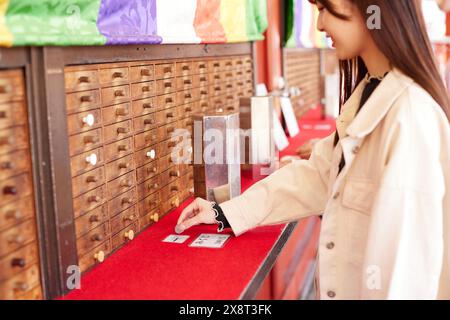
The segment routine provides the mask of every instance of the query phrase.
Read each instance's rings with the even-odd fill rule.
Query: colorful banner
[[[223,43],[253,41],[263,39],[263,33],[267,27],[267,7],[266,0],[58,0],[0,0],[0,46],[56,45],[60,46],[77,45],[108,45],[174,43]]]

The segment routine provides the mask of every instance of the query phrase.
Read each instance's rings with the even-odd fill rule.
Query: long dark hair
[[[369,30],[375,43],[380,50],[388,59],[393,67],[397,68],[412,79],[432,96],[435,101],[439,104],[450,122],[450,103],[448,93],[438,70],[437,63],[427,33],[421,7],[420,0],[350,0],[359,10],[363,17],[368,17],[367,8],[371,5],[377,5],[381,11],[381,28]],[[367,68],[361,58],[357,57],[351,60],[340,60],[341,95],[340,102],[341,106],[346,102],[356,87],[364,77],[367,72]],[[344,20],[349,20],[347,16],[340,14],[329,0],[308,0],[314,4],[320,3],[333,15]]]

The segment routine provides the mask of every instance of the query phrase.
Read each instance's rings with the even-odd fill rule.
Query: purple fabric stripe
[[[295,33],[295,38],[297,47],[301,47],[302,45],[301,37],[302,29],[302,1],[305,1],[303,0],[294,0],[295,4],[294,13]]]
[[[162,42],[162,38],[157,35],[156,10],[156,0],[102,0],[101,2],[97,24],[99,30],[107,39],[107,45],[140,44],[157,44]]]

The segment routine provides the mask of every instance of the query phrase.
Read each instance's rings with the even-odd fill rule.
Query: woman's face
[[[361,55],[362,52],[370,38],[370,34],[365,21],[358,10],[358,8],[349,0],[329,0],[334,6],[337,12],[349,17],[349,20],[344,20],[335,16],[326,9],[318,0],[317,3],[317,7],[319,10],[319,15],[317,21],[317,29],[322,32],[326,32],[328,38],[329,36],[333,42],[333,46],[336,50],[338,59],[342,60],[351,59]]]

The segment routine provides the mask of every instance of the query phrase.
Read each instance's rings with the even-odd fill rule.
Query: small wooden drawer
[[[101,244],[96,247],[92,250],[81,257],[80,257],[78,262],[81,272],[85,272],[86,271],[95,265],[96,265],[103,262],[105,258],[109,256],[111,252],[111,243],[109,238]]]
[[[129,138],[123,139],[113,143],[109,144],[104,147],[105,157],[108,161],[112,161],[116,159],[120,158],[128,154],[132,153],[133,149],[133,139],[134,138],[130,137]]]
[[[161,110],[171,108],[176,106],[177,102],[177,94],[175,93],[170,93],[172,94],[168,94],[162,95],[157,97],[157,103],[156,108],[157,110]]]
[[[100,89],[93,90],[80,92],[71,93],[66,95],[66,102],[67,114],[71,114],[94,109],[101,107],[100,96]]]
[[[208,72],[208,62],[206,61],[193,61],[192,64],[192,74],[204,74]]]
[[[199,110],[200,108],[199,112],[204,113],[208,112],[207,111],[210,107],[209,100],[205,100],[207,101],[200,101],[199,104]]]
[[[199,87],[197,93],[198,91],[198,100],[203,101],[208,100],[210,96],[210,94],[209,87]]]
[[[234,72],[233,70],[229,70],[227,71],[226,71],[222,74],[223,78],[222,78],[224,82],[228,82],[236,80],[234,78]]]
[[[240,56],[236,56],[238,57],[233,57],[232,59],[234,68],[236,69],[238,68],[242,68],[244,65],[244,58],[246,57]]]
[[[0,180],[6,179],[15,175],[18,175],[22,173],[30,170],[30,161],[29,152],[26,148],[18,151],[16,151],[8,154],[0,155]]]
[[[209,83],[207,74],[199,74],[197,75],[192,75],[192,87],[196,88],[199,87],[203,87],[208,86]]]
[[[161,192],[157,191],[148,196],[144,199],[139,202],[138,207],[139,216],[142,217],[146,215],[150,212],[160,207],[161,202],[160,197],[160,193]]]
[[[171,78],[175,76],[175,64],[173,63],[165,63],[163,64],[156,64],[155,67],[155,79],[160,79]]]
[[[167,109],[156,112],[155,117],[157,125],[158,126],[166,125],[166,124],[174,122],[178,120],[178,111],[177,106],[173,108]]]
[[[7,230],[0,233],[0,256],[3,256],[17,250],[21,247],[29,243],[30,243],[36,239],[36,231],[35,222],[32,218],[32,220],[28,220]]]
[[[222,84],[222,90],[226,92],[228,94],[233,95],[237,88],[236,89],[233,83],[234,82],[227,82]]]
[[[155,101],[156,98],[152,97],[153,98],[147,98],[145,99],[132,101],[133,116],[135,117],[155,112],[157,108]]]
[[[174,166],[175,164],[171,154],[169,154],[167,155],[162,157],[157,160],[158,162],[158,166],[160,170],[160,172],[166,171],[168,169]]]
[[[12,202],[7,204],[0,207],[0,232],[14,226],[34,217],[35,213],[33,199],[30,195],[29,197],[22,198],[18,201]]]
[[[217,73],[223,70],[223,61],[219,60],[209,60],[208,63],[208,71],[210,74],[213,73]]]
[[[80,257],[93,249],[98,246],[105,241],[110,238],[110,226],[108,221],[103,224],[90,231],[86,234],[77,240],[77,248],[78,256]]]
[[[152,161],[152,162],[138,168],[137,167],[136,173],[137,179],[137,183],[140,183],[157,175],[160,171],[157,161]]]
[[[7,102],[24,100],[25,93],[24,92],[25,88],[23,75],[22,70],[8,70],[4,71],[0,71],[0,102]]]
[[[107,187],[108,199],[110,199],[132,188],[136,184],[135,173],[132,171],[109,182],[108,181]]]
[[[84,90],[95,89],[99,87],[99,78],[97,70],[82,70],[78,71],[65,72],[65,87],[67,92],[84,91]]]
[[[161,95],[170,93],[175,92],[178,88],[177,82],[174,80],[177,78],[170,78],[166,79],[156,80],[156,95]]]
[[[183,174],[179,180],[180,188],[183,189],[189,189],[189,188],[193,187],[194,180],[194,176],[192,172],[188,173],[184,172],[181,173]]]
[[[102,166],[90,171],[76,177],[72,178],[72,191],[74,198],[88,191],[96,188],[105,183],[105,170],[103,166]]]
[[[188,90],[192,88],[193,86],[193,77],[191,76],[183,76],[185,77],[180,77],[176,78],[176,87],[178,91],[184,90]],[[198,87],[198,84],[197,85]]]
[[[148,82],[135,83],[131,85],[131,95],[132,99],[140,99],[148,97],[151,97],[155,95],[155,85],[154,81],[146,81]]]
[[[108,208],[109,216],[112,217],[119,213],[120,212],[133,206],[136,202],[137,201],[136,192],[135,188],[132,189],[117,196],[108,202]]]
[[[184,90],[186,91],[181,91],[177,92],[177,105],[180,105],[189,103],[195,100],[192,90]]]
[[[16,150],[26,148],[28,147],[28,135],[27,130],[25,126],[19,126],[8,129],[0,130],[0,154],[4,154]]]
[[[231,58],[227,58],[223,60],[222,59],[223,70],[226,72],[231,70],[234,69],[233,63],[233,59]]]
[[[180,119],[178,122],[178,128],[186,129],[192,132],[192,127],[194,123],[195,122],[191,119],[193,118],[183,118],[185,119]]]
[[[131,96],[130,89],[129,85],[122,85],[124,86],[120,86],[107,88],[102,89],[102,105],[105,106],[117,104],[129,101]]]
[[[161,216],[160,211],[157,209],[154,210],[149,212],[145,215],[140,218],[139,221],[140,230],[142,230],[147,227],[159,221],[159,217]]]
[[[156,159],[160,157],[160,148],[159,144],[156,144],[135,152],[134,157],[135,155],[135,163],[136,167],[139,167]]]
[[[87,233],[91,230],[101,225],[108,220],[109,216],[108,217],[108,212],[107,205],[103,204],[102,206],[96,208],[81,216],[75,219],[75,223],[76,237],[78,238],[83,235]]]
[[[176,76],[184,76],[192,74],[193,70],[193,66],[191,61],[186,61],[182,62],[176,62]]]
[[[126,243],[132,241],[139,231],[138,226],[138,222],[136,221],[130,225],[126,228],[122,230],[112,237],[111,241],[113,250],[117,249]]]
[[[0,270],[3,270],[0,274],[0,283],[12,277],[35,264],[38,262],[38,256],[39,258],[37,243],[33,242],[8,255],[0,260]]]
[[[193,180],[193,164],[189,163],[180,163],[179,166],[180,171],[182,175],[185,175],[189,173],[192,177]]]
[[[137,189],[137,196],[138,200],[140,200],[155,192],[156,192],[160,189],[161,185],[161,175],[157,175],[139,184],[138,185],[136,191]]]
[[[132,111],[131,104],[129,103],[123,103],[125,104],[121,104],[103,108],[102,113],[102,121],[104,125],[106,125],[123,121],[128,119],[132,117]]]
[[[104,127],[104,142],[107,143],[114,142],[114,141],[123,139],[131,135],[132,133],[132,121],[130,120],[129,120],[117,123]]]
[[[100,126],[102,120],[100,108],[88,111],[84,112],[70,115],[68,117],[68,132],[70,136],[74,134],[91,130]]]
[[[18,176],[13,177],[5,180],[0,181],[0,207],[7,203],[20,199],[31,194],[33,189],[32,184],[30,173],[27,172]]]
[[[220,96],[218,97],[212,98],[210,101],[210,107],[214,109],[217,112],[223,112],[225,109],[226,102],[225,100],[225,96]]]
[[[99,72],[100,85],[104,86],[114,86],[128,83],[130,78],[129,75],[129,71],[127,67],[118,67],[120,68],[102,69]]]
[[[244,76],[244,69],[241,68],[233,70],[233,74],[234,80],[238,79],[242,79]]]
[[[2,283],[0,283],[0,300],[14,300],[26,298],[28,293],[40,284],[40,274],[38,265],[35,264],[30,267],[22,272]]]
[[[111,218],[110,225],[111,223],[111,230],[112,234],[116,234],[117,233],[121,230],[125,228],[134,222],[137,222],[138,216],[136,205],[131,207],[121,212],[115,216]]]
[[[170,138],[176,134],[177,134],[177,130],[178,122],[174,122],[166,125],[161,126],[156,129],[157,131],[157,135],[158,141],[165,140]],[[181,114],[180,111],[179,114]]]
[[[122,158],[116,160],[107,164],[106,163],[105,169],[107,182],[108,181],[112,180],[120,176],[133,170],[134,170],[134,165],[133,156],[129,155]]]
[[[210,86],[216,85],[220,85],[224,80],[225,79],[224,76],[223,72],[219,72],[221,73],[213,73],[209,74],[209,78],[208,81]]]
[[[175,196],[164,202],[162,202],[161,209],[162,213],[164,214],[176,208],[180,205],[180,200],[178,196]]]
[[[214,97],[219,96],[224,94],[225,92],[224,87],[223,89],[222,84],[217,84],[215,85],[210,85],[209,88],[209,97]]]
[[[23,125],[27,123],[27,116],[25,103],[23,101],[19,102],[12,102],[0,104],[0,130],[10,127],[19,125]]]
[[[180,185],[178,181],[178,178],[177,178],[173,181],[172,181],[163,187],[161,189],[161,200],[163,203],[169,201],[169,199],[177,195],[179,195],[178,194],[180,190]]]
[[[139,150],[146,147],[153,145],[158,142],[158,134],[157,129],[152,129],[154,130],[143,132],[134,136],[134,144],[135,150]]]
[[[76,218],[84,215],[94,209],[104,204],[107,198],[106,191],[106,184],[99,187],[82,195],[78,197],[74,198],[73,202],[74,216]]]
[[[166,155],[171,154],[172,151],[177,145],[181,140],[180,136],[177,136],[170,139],[160,142],[159,145],[160,155],[161,157]]]
[[[134,132],[137,133],[144,131],[152,130],[158,126],[158,121],[157,123],[156,114],[158,113],[153,113],[142,116],[133,119],[133,122]]]
[[[170,167],[166,170],[164,172],[162,168],[161,171],[161,175],[160,173],[162,184],[163,186],[178,180],[181,176],[181,173],[178,165],[174,165]]]
[[[101,146],[103,141],[102,128],[96,129],[72,136],[69,139],[69,147],[71,156],[91,150],[92,150]]]
[[[135,83],[136,82],[142,82],[152,80],[154,79],[154,67],[153,63],[148,65],[134,66],[130,67],[130,74],[131,82]]]

